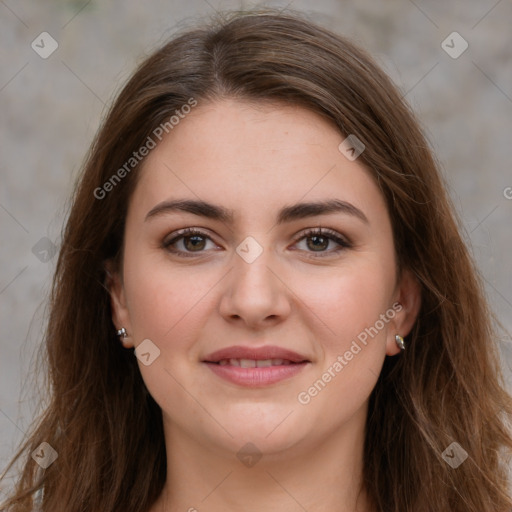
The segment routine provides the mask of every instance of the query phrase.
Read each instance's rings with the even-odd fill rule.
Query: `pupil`
[[[328,242],[328,240],[327,238],[322,236],[315,235],[310,237],[309,236],[310,240],[322,240],[323,242],[323,244],[317,245],[319,244],[314,244],[309,247],[312,248],[323,248],[325,249]]]
[[[186,247],[187,245],[187,249],[191,249],[190,248],[194,249],[200,248],[204,248],[204,241],[201,236],[195,235],[187,237],[186,236],[185,243]],[[189,247],[187,243],[187,242],[191,242],[193,246]]]

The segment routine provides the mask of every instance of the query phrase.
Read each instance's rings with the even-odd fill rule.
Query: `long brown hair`
[[[506,459],[512,444],[506,421],[512,412],[511,400],[503,385],[492,315],[487,306],[481,282],[460,233],[461,228],[428,145],[415,118],[394,85],[366,53],[347,40],[310,22],[303,14],[268,10],[236,13],[180,33],[143,62],[113,104],[92,145],[73,198],[54,277],[45,343],[50,402],[7,469],[20,459],[24,466],[12,495],[0,510],[18,512],[33,510],[33,498],[38,492],[43,512],[146,512],[161,493],[166,477],[166,460],[161,410],[146,389],[132,352],[121,347],[112,324],[104,263],[110,259],[119,262],[128,202],[134,189],[140,164],[130,167],[120,180],[111,181],[108,194],[98,192],[164,122],[192,98],[200,104],[227,97],[259,102],[274,101],[302,106],[333,122],[343,135],[354,134],[367,146],[359,158],[372,173],[386,201],[391,220],[399,269],[410,269],[421,285],[422,304],[418,319],[406,340],[407,350],[399,357],[387,358],[370,400],[364,452],[364,485],[376,510],[384,512],[491,512],[511,510]],[[58,452],[58,459],[43,472],[30,456],[45,441]],[[457,467],[449,461],[465,451],[469,457]]]

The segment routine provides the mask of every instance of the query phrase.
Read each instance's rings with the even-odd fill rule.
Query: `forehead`
[[[359,208],[374,211],[374,215],[386,214],[384,200],[368,170],[360,162],[348,160],[338,148],[344,137],[333,124],[315,113],[301,107],[273,104],[256,105],[236,100],[223,100],[196,107],[169,132],[145,160],[134,196],[134,204],[149,208],[160,201],[177,197],[187,197],[225,204],[229,203],[234,215],[252,217],[286,204],[332,198],[347,199],[357,203]]]

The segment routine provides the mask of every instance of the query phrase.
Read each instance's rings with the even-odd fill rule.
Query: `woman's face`
[[[399,353],[394,334],[406,335],[410,331],[419,306],[419,290],[407,272],[397,283],[391,224],[382,194],[360,161],[348,159],[338,147],[344,138],[335,128],[316,114],[298,107],[264,105],[256,108],[247,102],[224,100],[194,108],[148,155],[129,206],[126,225],[122,275],[116,275],[111,287],[115,327],[125,327],[129,335],[125,345],[137,347],[138,366],[149,391],[162,410],[167,434],[185,434],[203,446],[235,452],[249,442],[268,455],[282,450],[312,447],[333,433],[362,432],[366,415],[367,400],[378,378],[385,356]],[[246,353],[229,351],[216,357],[212,353],[236,346],[250,350]],[[188,201],[188,207],[172,208],[171,201]],[[277,347],[275,352],[249,352],[267,346]],[[180,233],[188,227],[199,233]],[[336,201],[334,209],[321,206]]]

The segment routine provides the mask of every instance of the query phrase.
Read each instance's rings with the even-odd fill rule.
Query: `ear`
[[[106,280],[105,284],[110,294],[112,315],[112,321],[117,331],[124,327],[127,333],[127,338],[119,337],[125,348],[132,348],[134,346],[131,334],[132,332],[130,318],[126,300],[124,286],[121,272],[117,269],[112,260],[108,260],[104,265],[106,273]]]
[[[401,350],[397,345],[395,339],[396,334],[404,337],[410,333],[419,313],[421,305],[421,286],[416,278],[410,270],[404,269],[395,293],[395,304],[398,306],[393,308],[396,312],[395,316],[390,322],[386,346],[386,355],[397,355]]]

